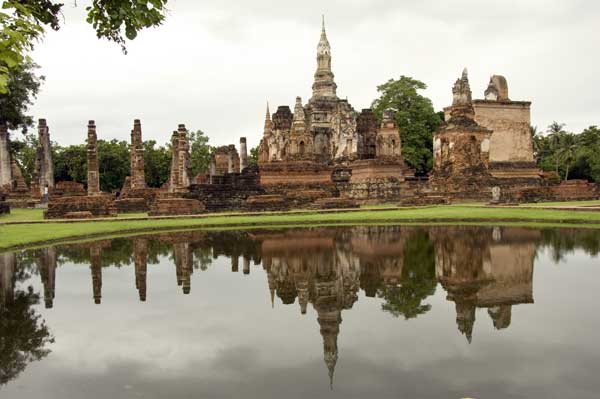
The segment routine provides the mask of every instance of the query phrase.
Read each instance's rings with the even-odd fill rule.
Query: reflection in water
[[[2,345],[0,349],[0,384],[16,377],[30,361],[39,360],[48,354],[47,344],[53,341],[47,327],[32,307],[39,302],[40,295],[31,288],[21,289],[35,271],[40,274],[45,308],[54,307],[57,266],[68,262],[90,265],[93,303],[102,304],[103,268],[133,264],[135,285],[139,301],[144,302],[153,293],[147,288],[148,266],[159,263],[160,258],[169,257],[174,267],[175,281],[185,295],[191,294],[193,270],[207,270],[213,259],[222,256],[230,258],[231,272],[238,273],[241,259],[243,275],[251,274],[251,264],[262,265],[273,307],[277,298],[285,305],[298,304],[300,314],[305,315],[310,304],[314,309],[323,344],[323,357],[331,384],[338,359],[338,339],[343,312],[352,309],[362,291],[366,297],[379,298],[383,312],[409,320],[425,314],[432,309],[426,299],[434,294],[439,282],[455,307],[457,328],[471,343],[477,308],[485,308],[496,330],[505,329],[511,325],[512,306],[533,303],[533,271],[537,250],[550,246],[555,260],[577,247],[577,236],[588,253],[597,254],[600,248],[599,232],[570,230],[568,235],[556,230],[537,230],[527,228],[371,226],[334,229],[324,228],[237,232],[191,232],[160,234],[55,247],[19,253],[19,266],[15,253],[0,254],[0,334]]]
[[[30,279],[30,273],[27,268],[17,269],[16,264],[16,255],[12,253],[0,254],[0,386],[15,378],[24,370],[28,363],[40,360],[48,355],[50,351],[45,346],[55,341],[45,323],[32,307],[39,303],[40,298],[30,285],[25,289],[19,288],[16,284]],[[51,277],[47,274],[41,277],[53,285],[53,269]],[[44,255],[54,252],[43,250]],[[53,292],[49,292],[47,297],[53,297]],[[45,303],[48,307],[48,299]]]

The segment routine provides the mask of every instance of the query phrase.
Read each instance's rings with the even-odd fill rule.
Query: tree
[[[76,145],[72,145],[65,147],[61,147],[55,144],[53,146],[53,156],[55,179],[56,182],[61,181],[73,181],[85,184],[87,181],[87,148],[85,144]]]
[[[437,283],[435,273],[435,252],[427,232],[419,230],[410,236],[406,244],[400,284],[396,286],[386,286],[378,290],[378,296],[386,300],[382,305],[382,310],[390,313],[396,317],[402,316],[406,319],[414,318],[431,310],[431,305],[422,303],[425,298],[434,294]]]
[[[259,146],[256,146],[250,149],[250,155],[248,159],[248,164],[251,165],[256,165],[258,164],[259,152]]]
[[[566,133],[561,136],[561,140],[557,154],[557,158],[560,159],[565,166],[566,170],[564,180],[568,180],[569,173],[569,169],[571,165],[574,161],[577,155],[576,153],[578,148],[576,140],[573,134],[569,133]]]
[[[189,134],[190,152],[190,159],[192,171],[192,175],[195,176],[199,174],[208,172],[211,154],[211,146],[208,145],[209,139],[200,129],[195,132],[191,130]]]
[[[171,166],[171,150],[163,146],[156,147],[156,141],[152,140],[143,142],[144,154],[145,176],[148,186],[153,187],[160,187],[168,180]]]
[[[126,177],[130,175],[130,155],[129,144],[125,141],[119,141],[115,139],[110,141],[102,140],[98,140],[99,167],[100,185],[102,191],[111,192],[122,188]]]
[[[431,100],[421,95],[418,91],[427,89],[426,84],[410,77],[402,76],[397,80],[391,80],[377,87],[380,97],[372,102],[372,106],[377,118],[381,120],[384,110],[391,109],[396,112],[396,122],[400,130],[403,157],[406,163],[419,174],[424,174],[432,168],[432,138],[443,119],[434,110]]]
[[[563,135],[567,133],[564,130],[565,124],[559,123],[555,121],[550,125],[549,125],[547,130],[551,151],[554,153],[555,171],[559,175],[559,164],[560,160],[558,155],[558,151]]]
[[[15,67],[28,62],[27,52],[33,49],[35,43],[43,37],[46,26],[57,31],[60,27],[60,17],[63,4],[48,0],[4,0],[2,6],[5,11],[0,13],[0,93],[5,93],[9,90],[8,85],[9,76]],[[86,7],[87,15],[86,21],[93,26],[98,38],[104,38],[119,44],[125,54],[125,47],[126,39],[133,40],[141,29],[160,25],[165,17],[167,0],[94,0],[90,6]]]
[[[37,96],[41,83],[45,79],[41,76],[36,76],[34,72],[39,66],[30,62],[26,62],[11,69],[8,75],[8,80],[7,85],[8,91],[4,93],[0,93],[0,124],[5,126],[10,130],[21,129],[23,133],[27,132],[28,127],[32,126],[34,118],[26,113]]]
[[[14,379],[24,370],[28,364],[34,361],[38,361],[47,356],[51,351],[45,347],[50,343],[54,343],[54,339],[41,316],[35,312],[33,306],[40,302],[40,295],[34,292],[30,285],[26,291],[17,290],[6,306],[0,307],[0,386],[5,384]]]
[[[32,134],[26,134],[21,141],[18,139],[10,141],[10,151],[12,155],[16,160],[21,169],[24,179],[27,184],[30,184],[32,179],[35,167],[35,162],[37,155],[37,151],[38,141],[36,135]]]

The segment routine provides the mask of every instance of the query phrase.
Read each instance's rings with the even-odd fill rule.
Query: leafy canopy
[[[432,168],[432,142],[433,132],[438,128],[442,121],[440,115],[434,111],[431,100],[418,93],[427,88],[426,84],[410,77],[402,76],[397,80],[391,80],[377,87],[380,97],[372,102],[372,107],[377,117],[381,122],[384,110],[390,109],[396,112],[396,122],[400,130],[403,157],[407,164],[422,175]]]

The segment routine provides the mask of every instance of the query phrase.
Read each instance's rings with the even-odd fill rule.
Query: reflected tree
[[[410,236],[405,247],[403,267],[400,284],[392,286],[385,286],[379,289],[377,295],[385,300],[382,306],[382,310],[390,313],[396,317],[402,316],[406,319],[414,318],[431,310],[431,305],[422,303],[426,298],[434,294],[437,284],[435,276],[435,257],[433,245],[429,239],[427,232],[419,230]]]
[[[16,378],[31,362],[41,360],[51,352],[46,346],[54,341],[47,326],[40,315],[36,313],[32,306],[38,304],[40,300],[40,295],[34,292],[33,287],[29,286],[26,291],[18,290],[12,299],[5,306],[0,308],[0,385],[3,385]]]

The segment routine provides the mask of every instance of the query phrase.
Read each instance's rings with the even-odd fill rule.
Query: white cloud
[[[63,144],[84,142],[87,119],[96,119],[100,138],[128,140],[134,117],[142,119],[144,138],[164,143],[180,122],[189,128],[205,130],[213,144],[238,143],[239,136],[247,136],[251,146],[256,145],[261,135],[265,103],[292,105],[296,95],[309,97],[315,65],[315,50],[319,35],[320,14],[326,14],[328,34],[333,50],[333,67],[340,97],[347,97],[357,110],[368,106],[376,96],[376,85],[401,75],[412,76],[428,84],[427,94],[439,110],[450,102],[452,84],[464,66],[468,66],[475,97],[481,97],[491,73],[507,76],[512,99],[532,101],[532,123],[544,128],[554,120],[565,122],[571,130],[578,131],[598,121],[599,99],[597,95],[600,36],[596,33],[600,4],[584,1],[505,1],[403,2],[346,0],[289,2],[266,0],[224,2],[180,0],[169,2],[170,12],[164,26],[142,32],[128,47],[129,55],[123,56],[118,45],[97,39],[91,27],[85,23],[85,2],[74,8],[68,3],[61,31],[49,33],[33,54],[47,80],[33,110],[35,116],[48,118],[53,140]]]

